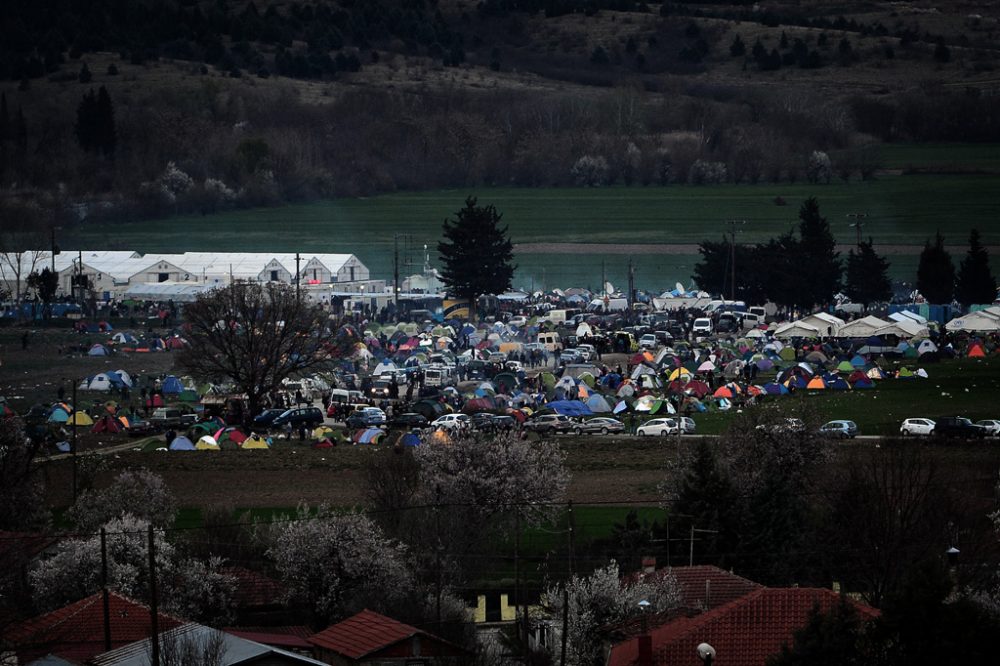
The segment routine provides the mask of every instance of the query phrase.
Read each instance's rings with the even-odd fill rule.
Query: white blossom
[[[677,607],[680,602],[680,592],[675,578],[670,574],[640,577],[630,580],[622,580],[617,563],[612,560],[608,566],[596,570],[587,577],[574,576],[565,585],[568,603],[567,624],[567,663],[576,666],[587,666],[600,662],[603,638],[602,629],[610,625],[621,623],[641,613],[640,601],[649,602],[646,613],[658,613]],[[541,595],[541,605],[553,619],[561,619],[564,599],[564,587],[556,584]]]
[[[588,187],[599,186],[607,183],[609,171],[609,166],[607,160],[602,156],[584,155],[578,159],[571,169],[571,175],[577,183]]]
[[[809,158],[807,173],[808,181],[814,183],[829,183],[833,174],[831,160],[828,154],[822,151],[813,151]]]
[[[108,487],[100,491],[88,490],[81,493],[68,514],[80,531],[93,531],[112,518],[119,518],[127,514],[147,520],[160,528],[168,526],[173,522],[176,511],[176,504],[172,494],[161,477],[146,469],[123,471]]]

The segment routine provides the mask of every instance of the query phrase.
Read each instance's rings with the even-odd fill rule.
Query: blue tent
[[[593,412],[582,402],[578,400],[561,400],[548,403],[543,407],[553,410],[558,414],[574,417],[591,415]]]
[[[852,387],[848,383],[843,377],[836,376],[826,380],[828,389],[841,390],[848,390]]]
[[[162,384],[162,392],[164,395],[171,394],[179,394],[184,391],[184,387],[178,378],[172,375],[168,375],[164,380]]]
[[[192,441],[185,436],[181,435],[173,439],[168,447],[172,451],[191,451],[196,450],[196,448]]]
[[[410,432],[404,434],[400,439],[399,443],[404,446],[412,447],[419,446],[421,442],[419,436],[414,433]]]
[[[857,368],[861,368],[867,366],[867,361],[861,356],[856,354],[850,361],[851,365]]]
[[[594,413],[605,413],[611,411],[611,407],[602,395],[598,394],[593,394],[586,402],[586,407]]]

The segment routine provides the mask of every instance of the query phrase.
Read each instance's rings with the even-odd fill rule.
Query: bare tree
[[[11,530],[22,530],[42,527],[47,524],[48,512],[45,507],[44,494],[35,460],[41,441],[26,437],[21,419],[0,416],[0,529]]]
[[[38,269],[49,253],[43,249],[48,243],[43,226],[44,216],[43,211],[38,206],[16,201],[0,201],[0,281],[13,285],[12,295],[16,304],[20,306],[26,287],[27,277]]]
[[[159,650],[159,666],[222,666],[226,652],[225,633],[216,629],[202,628],[197,625],[183,625],[174,629],[163,632],[157,637]],[[152,663],[152,638],[146,644],[147,655]]]
[[[194,376],[209,380],[224,378],[231,380],[247,397],[250,418],[259,412],[265,395],[280,388],[283,379],[321,364],[327,360],[327,349],[333,338],[327,315],[320,307],[308,304],[297,296],[294,289],[284,284],[236,283],[203,295],[183,310],[189,345],[177,360],[180,367]]]

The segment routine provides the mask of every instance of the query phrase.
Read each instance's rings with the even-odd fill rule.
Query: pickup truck
[[[199,416],[195,413],[186,413],[180,409],[165,407],[155,409],[148,420],[152,428],[159,430],[174,428],[184,428],[196,424]]]

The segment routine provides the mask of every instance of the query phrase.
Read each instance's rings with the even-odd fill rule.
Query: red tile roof
[[[731,666],[764,666],[768,657],[780,651],[781,647],[792,642],[794,631],[804,626],[813,607],[818,605],[821,610],[830,610],[839,600],[841,596],[831,590],[812,588],[760,588],[745,596],[696,616],[676,619],[651,631],[654,666],[703,666],[694,649],[699,644],[706,641],[716,649],[718,662]],[[638,637],[614,645],[608,660],[608,666],[635,666],[638,655]],[[878,615],[878,610],[851,600],[863,618],[872,619]]]
[[[419,629],[366,609],[308,638],[309,642],[321,648],[331,650],[352,659],[357,659],[417,634],[424,634]]]
[[[235,604],[242,609],[256,608],[283,604],[287,589],[282,583],[261,573],[242,567],[226,567],[221,572],[235,579],[236,587],[234,598]]]
[[[681,605],[688,608],[710,609],[727,604],[763,587],[761,585],[715,566],[699,565],[668,568],[660,570],[656,573],[670,573],[675,577],[681,590]]]
[[[385,656],[395,658],[403,658],[409,655],[410,646],[402,643],[408,639],[418,635],[421,640],[421,656],[444,655],[452,656],[468,654],[463,648],[419,629],[366,609],[308,638],[309,642],[319,648],[335,652],[352,660],[360,660],[380,653]]]
[[[7,629],[4,636],[24,664],[49,653],[70,661],[81,663],[105,651],[102,594],[98,593],[64,607],[28,620]],[[112,647],[116,648],[148,637],[150,633],[150,608],[113,592],[109,596]],[[179,619],[160,613],[158,618],[159,630],[172,628],[182,623]]]

